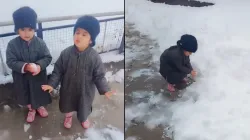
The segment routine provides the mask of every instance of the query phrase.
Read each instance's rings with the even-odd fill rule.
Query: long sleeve
[[[62,52],[54,65],[54,68],[51,76],[50,77],[48,84],[54,88],[56,88],[59,84],[61,81],[63,74],[63,61],[62,56],[63,58]]]
[[[25,73],[24,69],[27,63],[25,63],[22,68],[21,72],[24,73]]]
[[[16,72],[21,73],[23,73],[23,68],[25,64],[25,62],[18,60],[17,55],[15,52],[15,51],[12,45],[9,43],[7,47],[6,54],[6,63],[10,69],[11,69]]]
[[[173,59],[173,63],[179,71],[183,72],[187,74],[191,73],[191,70],[193,70],[187,67],[183,66],[181,62],[182,62],[181,59],[181,57],[175,57],[177,58]]]
[[[187,67],[191,69],[192,71],[193,69],[193,68],[190,62],[190,61],[189,57],[188,60]]]
[[[97,88],[100,95],[104,95],[106,92],[110,91],[110,88],[107,81],[105,77],[105,74],[104,65],[99,54],[98,53],[96,57],[97,57],[95,64],[93,75],[94,82]]]
[[[41,70],[45,70],[47,66],[51,63],[52,59],[52,57],[49,51],[49,50],[44,42],[42,44],[42,48],[41,52],[42,54],[42,58],[40,60],[36,61],[36,64],[40,65],[41,69]]]

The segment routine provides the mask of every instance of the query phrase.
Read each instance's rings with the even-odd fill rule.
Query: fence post
[[[124,46],[125,42],[124,37],[125,39],[124,32],[123,34],[122,41],[121,42],[119,50],[119,53],[122,53],[124,50]]]
[[[3,58],[2,53],[0,48],[0,57],[2,65],[3,71],[5,76],[8,75],[8,71]]]
[[[42,29],[42,23],[40,21],[38,24],[37,36],[42,39],[43,39],[43,29],[42,31],[43,27]]]

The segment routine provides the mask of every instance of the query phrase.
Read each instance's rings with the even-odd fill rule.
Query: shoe
[[[32,123],[34,121],[36,113],[36,110],[29,110],[28,115],[26,120],[28,123]]]
[[[70,117],[65,117],[64,123],[64,127],[68,129],[71,128],[72,124],[72,116],[68,116]]]
[[[167,89],[171,92],[175,92],[176,91],[174,85],[170,84],[168,84]]]
[[[48,117],[48,113],[46,109],[42,106],[43,107],[38,108],[37,111],[41,117]]]
[[[84,129],[88,129],[90,127],[90,123],[88,119],[84,122],[82,122],[82,126]]]

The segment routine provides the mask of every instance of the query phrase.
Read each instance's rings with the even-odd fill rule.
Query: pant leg
[[[166,78],[169,83],[171,84],[175,84],[176,85],[181,83],[183,79],[187,76],[187,74],[179,72],[170,72],[168,73],[167,74],[167,78]]]

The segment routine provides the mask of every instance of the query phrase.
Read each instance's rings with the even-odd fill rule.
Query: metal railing
[[[74,16],[65,16],[61,17],[49,18],[38,19],[38,27],[36,31],[36,35],[44,40],[48,47],[51,53],[53,58],[52,63],[53,64],[59,56],[62,50],[73,44],[73,30],[74,24],[77,19],[83,15],[76,15]],[[121,54],[124,50],[124,12],[111,12],[107,13],[103,13],[89,14],[89,15],[97,17],[100,22],[101,31],[96,40],[96,44],[93,48],[97,50],[97,52],[102,53],[110,51],[117,50]],[[5,63],[6,59],[5,52],[6,54],[7,45],[9,41],[17,36],[15,32],[9,32],[0,34],[0,68],[1,66],[0,74],[8,75],[11,71]],[[14,29],[12,20],[5,22],[0,22],[0,28],[8,27]],[[65,22],[70,23],[65,25]],[[55,26],[50,26],[53,24]]]

